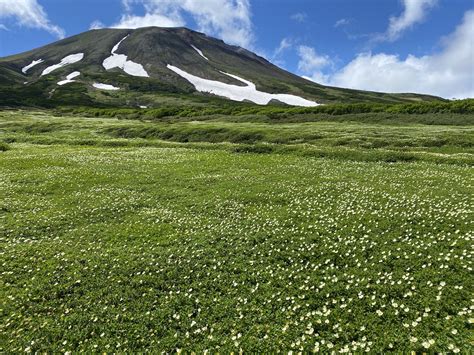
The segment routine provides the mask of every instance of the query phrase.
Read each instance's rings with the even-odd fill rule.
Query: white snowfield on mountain
[[[34,60],[28,65],[22,68],[22,72],[25,74],[26,74],[28,70],[40,63],[44,62],[43,58],[38,60]]]
[[[77,62],[78,62],[84,58],[84,53],[76,53],[78,54],[73,54],[65,57],[62,59],[60,63],[50,66],[43,71],[41,75],[42,76],[46,75],[58,69],[67,65],[73,64]]]
[[[66,76],[66,80],[59,81],[57,84],[61,86],[62,86],[69,83],[75,82],[75,80],[71,80],[80,75],[80,72],[76,71]]]
[[[286,104],[295,106],[310,107],[318,106],[318,103],[308,100],[298,96],[287,94],[271,94],[257,90],[255,84],[249,81],[234,75],[223,72],[222,73],[246,84],[248,86],[239,86],[206,79],[190,74],[174,66],[168,64],[167,67],[174,72],[187,80],[195,86],[196,90],[228,98],[235,101],[241,101],[248,100],[260,105],[267,105],[272,100],[277,100]]]
[[[113,91],[120,90],[120,88],[112,85],[100,83],[93,83],[93,87],[99,89],[104,90],[108,90]]]
[[[206,60],[209,61],[209,59],[204,55],[202,51],[195,46],[193,45],[190,46],[202,57]]]
[[[111,53],[112,55],[103,61],[103,67],[108,70],[115,68],[120,68],[128,74],[133,76],[142,77],[149,77],[149,75],[141,64],[136,63],[128,59],[127,55],[121,54],[116,53],[121,43],[130,35],[127,35],[113,47]]]

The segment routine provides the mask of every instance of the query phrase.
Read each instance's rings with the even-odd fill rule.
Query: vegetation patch
[[[307,122],[271,122],[249,115],[240,120],[218,116],[213,119],[152,121],[64,115],[57,117],[46,111],[1,111],[0,128],[2,143],[14,149],[0,156],[0,249],[1,278],[0,353],[34,352],[158,352],[261,352],[408,352],[473,353],[471,297],[474,291],[471,274],[472,212],[473,125],[442,125],[407,123],[410,114],[396,114],[397,123],[387,123],[385,118],[356,121],[357,115]]]
[[[60,112],[93,117],[105,117],[128,118],[131,114],[134,118],[153,119],[161,119],[165,117],[193,117],[219,115],[237,116],[248,115],[259,115],[266,116],[272,120],[284,120],[297,115],[311,115],[320,114],[336,116],[355,114],[381,113],[398,115],[403,114],[413,115],[436,114],[474,114],[474,99],[453,101],[442,101],[396,104],[361,103],[347,104],[332,104],[313,107],[291,107],[278,105],[260,106],[252,104],[228,101],[204,106],[197,105],[168,106],[157,108],[144,109],[122,108],[63,107],[59,109]],[[437,118],[431,115],[431,119]]]
[[[0,140],[0,151],[6,151],[11,149],[10,145],[5,142],[1,142]]]

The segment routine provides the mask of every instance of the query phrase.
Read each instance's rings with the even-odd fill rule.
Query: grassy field
[[[4,111],[0,113],[0,209],[1,308],[0,313],[0,352],[93,352],[182,351],[256,352],[283,351],[362,352],[400,351],[473,353],[473,308],[472,249],[474,116],[432,115],[444,125],[426,124],[415,116],[346,115],[337,119],[321,115],[308,122],[276,122],[217,116],[167,122],[55,116],[47,112]]]

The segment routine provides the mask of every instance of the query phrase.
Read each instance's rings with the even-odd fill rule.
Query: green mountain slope
[[[185,28],[165,28],[150,27],[133,30],[125,29],[109,29],[93,30],[17,55],[0,58],[0,106],[32,105],[46,106],[63,105],[158,106],[164,103],[178,103],[182,104],[211,101],[228,100],[218,96],[196,91],[195,85],[166,67],[171,65],[200,78],[243,87],[245,83],[223,73],[228,73],[256,84],[256,89],[271,94],[290,94],[322,104],[331,103],[370,102],[391,103],[438,100],[439,98],[426,95],[408,94],[387,94],[328,87],[316,84],[279,68],[258,55],[239,47],[227,45],[222,41]],[[115,55],[126,55],[127,59],[141,65],[150,77],[137,77],[117,68],[106,70],[103,64],[104,60],[111,56],[111,51],[122,40]],[[83,59],[55,70],[46,75],[41,75],[45,69],[61,62],[63,58],[83,52]],[[67,75],[77,71],[81,73],[74,82],[61,86],[57,83],[66,79]],[[100,90],[93,87],[94,83],[108,84],[121,89],[116,91]],[[31,67],[24,74],[23,69],[31,63],[39,60],[43,61]],[[271,103],[278,104],[274,99]]]

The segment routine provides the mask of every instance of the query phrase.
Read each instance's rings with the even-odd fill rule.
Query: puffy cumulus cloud
[[[311,73],[322,68],[326,67],[332,63],[331,59],[326,55],[321,55],[317,54],[314,48],[302,45],[298,47],[299,62],[298,63],[298,69],[302,72],[306,74]]]
[[[185,22],[180,16],[174,17],[163,15],[156,13],[146,13],[145,15],[139,16],[128,14],[123,15],[119,23],[112,26],[112,27],[117,28],[134,28],[155,26],[162,27],[177,27],[184,26]]]
[[[59,38],[65,38],[65,31],[61,28],[55,25],[50,22],[46,13],[41,5],[35,0],[0,0],[0,18],[12,18],[16,20],[16,25],[25,27],[45,30]]]
[[[299,62],[298,63],[298,70],[302,73],[304,78],[314,81],[318,83],[325,83],[329,80],[329,76],[323,73],[323,69],[329,66],[332,67],[333,63],[329,56],[325,55],[319,55],[314,48],[307,46],[302,45],[298,47]]]
[[[436,54],[419,57],[410,55],[403,59],[398,56],[384,53],[376,54],[367,53],[359,55],[342,69],[325,76],[318,70],[306,77],[323,84],[342,87],[397,93],[406,92],[431,94],[447,98],[474,98],[474,45],[472,39],[474,35],[474,9],[465,13],[463,21],[454,32],[442,40],[442,49]]]
[[[134,28],[150,26],[172,27],[185,26],[186,22],[185,19],[186,15],[192,18],[195,22],[199,30],[208,34],[217,36],[229,43],[239,45],[243,47],[251,47],[254,40],[249,0],[122,0],[127,13],[123,15],[120,21],[111,27],[126,28]],[[143,5],[146,15],[140,16],[132,14],[135,5]]]
[[[391,41],[397,40],[401,36],[403,32],[424,20],[428,11],[434,6],[435,6],[438,0],[403,0],[404,10],[402,14],[398,17],[394,17],[390,18],[390,23],[388,28],[385,34],[380,37],[380,39],[385,39]]]

